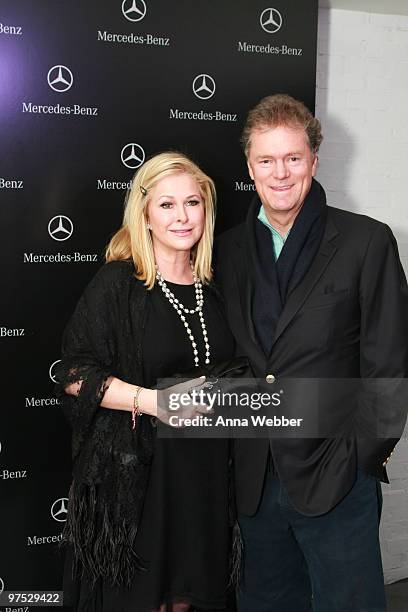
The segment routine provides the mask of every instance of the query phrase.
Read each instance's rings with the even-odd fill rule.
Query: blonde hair
[[[112,237],[106,249],[105,257],[107,262],[132,259],[136,270],[136,277],[143,281],[148,289],[153,288],[156,278],[156,271],[152,239],[150,231],[147,226],[147,208],[149,201],[149,192],[160,180],[170,175],[184,173],[188,174],[197,181],[204,201],[205,220],[203,233],[200,239],[191,251],[191,258],[195,275],[204,283],[208,283],[212,277],[212,271],[211,267],[215,213],[216,194],[214,182],[192,161],[182,153],[169,151],[156,155],[144,163],[134,175],[131,188],[126,197],[124,214],[122,226]]]

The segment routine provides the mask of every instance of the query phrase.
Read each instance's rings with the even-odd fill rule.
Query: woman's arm
[[[142,387],[138,395],[138,406],[141,413],[157,417],[164,423],[169,424],[169,417],[173,414],[169,405],[169,396],[177,396],[184,401],[178,401],[177,413],[179,417],[190,418],[200,413],[208,414],[210,410],[207,405],[198,403],[192,399],[190,394],[192,390],[200,391],[206,388],[205,376],[180,383],[161,391],[159,407],[157,390]],[[125,382],[112,376],[107,379],[103,397],[99,405],[104,408],[117,410],[132,411],[137,390],[136,386]],[[65,386],[64,389],[66,394],[77,396],[81,390],[82,381],[76,381]]]
[[[113,376],[108,378],[104,395],[100,407],[118,410],[132,411],[137,388],[136,386],[125,382]],[[138,403],[140,412],[154,416],[157,416],[157,391],[153,389],[142,388],[138,397]],[[77,396],[81,390],[82,381],[77,381],[64,387],[66,394]]]

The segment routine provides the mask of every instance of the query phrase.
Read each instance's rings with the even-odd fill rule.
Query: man
[[[405,420],[400,405],[408,368],[408,292],[393,233],[387,226],[371,218],[327,206],[323,188],[313,179],[317,166],[317,154],[322,138],[320,124],[303,104],[286,95],[274,95],[263,99],[249,114],[242,138],[249,171],[257,192],[244,223],[221,236],[217,252],[217,279],[224,296],[228,320],[237,342],[237,354],[248,356],[256,377],[277,390],[284,379],[317,381],[324,386],[319,399],[320,421],[331,434],[311,437],[236,440],[235,460],[237,505],[244,546],[244,572],[239,597],[239,612],[307,612],[312,599],[314,612],[386,612],[378,532],[381,498],[379,479],[387,481],[385,467]],[[385,437],[386,421],[397,416],[398,426],[391,427],[393,438]],[[343,413],[349,415],[346,429],[337,428]],[[336,380],[349,381],[350,388],[343,393]],[[353,397],[356,380],[361,383]]]

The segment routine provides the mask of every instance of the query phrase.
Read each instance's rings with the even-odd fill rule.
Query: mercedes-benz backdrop
[[[124,196],[133,174],[148,156],[171,147],[189,154],[215,179],[218,191],[218,232],[243,220],[253,191],[238,140],[247,110],[266,94],[287,91],[314,109],[317,26],[317,0],[173,0],[118,0],[75,2],[71,0],[2,0],[0,8],[0,144],[1,286],[0,339],[3,364],[1,371],[0,456],[1,499],[0,518],[0,589],[60,589],[62,560],[57,546],[66,513],[70,471],[70,435],[53,395],[53,371],[59,356],[60,334],[83,288],[102,263],[105,244],[121,222]]]

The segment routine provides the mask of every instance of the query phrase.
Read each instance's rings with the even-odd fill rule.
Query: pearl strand
[[[202,331],[205,350],[205,364],[210,364],[210,349],[204,316],[202,311],[204,303],[203,289],[201,281],[196,277],[193,270],[193,277],[195,289],[196,307],[193,309],[186,308],[174,295],[168,287],[158,268],[156,269],[156,278],[157,282],[164,294],[179,316],[185,328],[191,343],[193,351],[195,368],[199,366],[199,360],[197,344],[190,327],[186,319],[185,314],[194,314],[198,313],[200,323]]]

